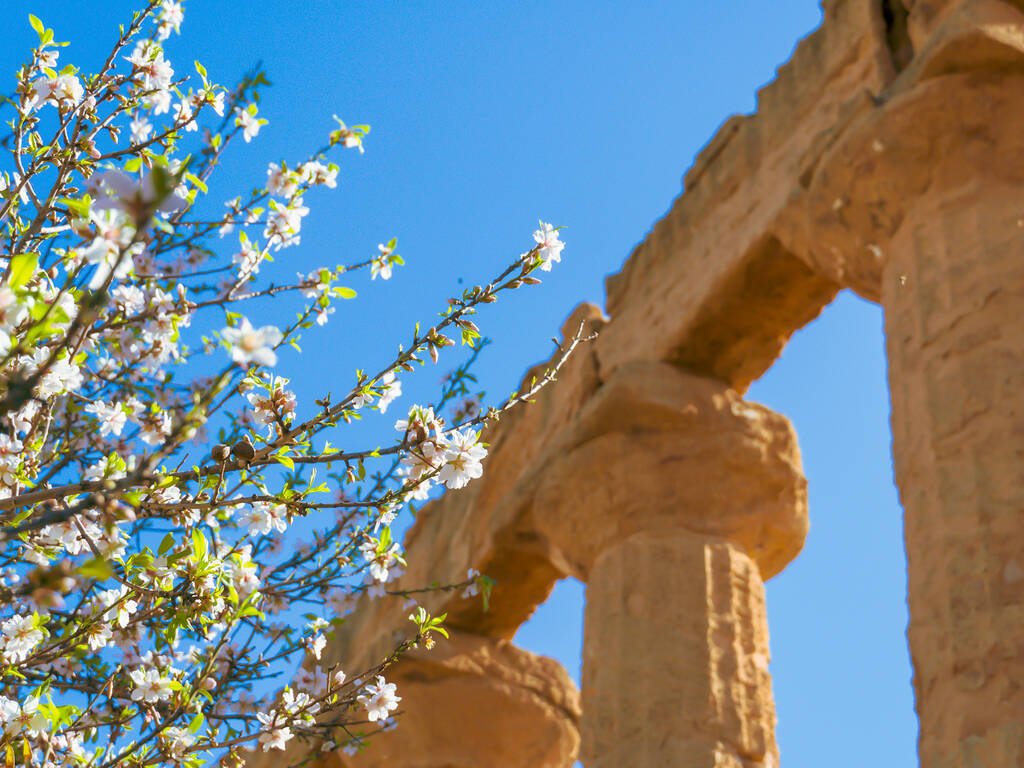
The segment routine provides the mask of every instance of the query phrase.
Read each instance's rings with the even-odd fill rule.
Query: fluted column
[[[768,667],[769,654],[763,584],[757,566],[741,548],[721,539],[685,533],[663,535],[637,534],[602,553],[591,570],[587,588],[583,699],[586,722],[583,753],[587,768],[630,766],[776,766],[775,718]]]
[[[1023,189],[990,179],[976,178],[936,189],[917,202],[892,243],[882,294],[886,315],[896,472],[905,511],[911,621],[908,635],[915,666],[915,688],[921,720],[921,762],[929,768],[1024,765],[1024,233],[1021,203]]]
[[[920,727],[919,752],[922,768],[1017,768],[1024,764],[1024,134],[1020,129],[1024,115],[1024,14],[1010,4],[987,0],[949,2],[943,15],[929,13],[925,3],[916,5],[919,52],[905,79],[850,125],[819,166],[810,190],[813,258],[831,275],[859,277],[850,284],[883,304],[889,365],[895,474],[903,507],[908,566],[909,638]]]
[[[583,679],[582,759],[586,768],[663,768],[761,768],[777,764],[763,580],[777,572],[799,551],[806,533],[806,501],[795,437],[785,418],[744,400],[722,383],[689,375],[664,364],[624,366],[606,383],[580,417],[576,445],[546,473],[536,500],[537,528],[547,535],[566,570],[587,581]]]

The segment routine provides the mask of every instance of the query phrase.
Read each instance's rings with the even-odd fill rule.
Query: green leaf
[[[294,462],[291,458],[286,455],[282,453],[278,453],[276,456],[277,461],[289,469],[293,471],[295,467]]]
[[[191,733],[195,733],[199,731],[203,724],[205,719],[203,714],[200,712],[193,718],[187,730]]]
[[[205,82],[207,78],[207,71],[205,67],[196,59],[194,63],[197,72],[198,72]]]
[[[112,567],[108,561],[98,558],[94,558],[85,563],[78,569],[81,574],[87,577],[102,581],[113,577],[115,573]]]
[[[78,217],[86,220],[89,216],[91,201],[91,197],[87,195],[81,200],[77,200],[70,198],[62,198],[58,201],[63,203],[68,209]]]
[[[10,266],[10,270],[9,283],[11,288],[18,288],[24,285],[34,274],[38,265],[39,258],[39,254],[34,252],[29,252],[16,255],[11,259]]]
[[[351,288],[343,286],[337,286],[332,289],[332,293],[340,298],[349,299],[355,298],[357,296],[357,292]]]
[[[168,533],[162,540],[158,550],[158,555],[164,555],[175,545],[175,539],[173,533]]]
[[[32,14],[29,14],[28,18],[31,25],[41,40],[42,40],[45,31],[45,27],[39,18]]]
[[[194,528],[192,534],[193,547],[196,559],[197,560],[201,560],[205,558],[208,550],[208,546],[206,538],[199,528]]]
[[[185,174],[185,178],[192,183],[204,193],[204,194],[208,192],[208,188],[206,184],[200,178],[189,172]]]

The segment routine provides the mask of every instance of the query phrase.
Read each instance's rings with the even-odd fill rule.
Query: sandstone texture
[[[532,407],[516,410],[487,433],[492,449],[485,478],[426,507],[407,537],[408,585],[459,582],[471,566],[496,579],[490,610],[456,592],[430,594],[422,602],[433,613],[448,612],[454,640],[406,658],[389,671],[403,694],[404,722],[356,758],[328,754],[325,765],[433,768],[570,767],[578,757],[589,768],[772,768],[778,764],[763,583],[798,555],[808,527],[805,486],[795,434],[784,417],[743,399],[743,391],[774,362],[789,337],[846,287],[884,306],[896,476],[903,505],[909,566],[910,641],[923,768],[1023,768],[1024,751],[1024,3],[1007,0],[829,0],[823,22],[758,95],[758,111],[726,122],[685,176],[685,190],[608,283],[606,309],[583,304],[565,322],[564,337],[583,327],[600,335],[578,352]],[[508,641],[558,580],[572,574],[587,583],[582,693],[556,664],[514,648]],[[357,670],[380,662],[406,629],[405,612],[384,599],[362,607],[325,652],[326,662]],[[281,763],[261,755],[251,765]]]

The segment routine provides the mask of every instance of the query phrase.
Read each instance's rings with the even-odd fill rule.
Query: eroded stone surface
[[[402,697],[401,708],[406,714],[399,729],[371,736],[368,747],[357,757],[336,756],[336,764],[348,768],[436,768],[443,765],[464,768],[488,768],[499,765],[511,768],[559,768],[572,765],[578,751],[579,692],[558,662],[520,650],[509,642],[456,632],[450,641],[441,643],[431,651],[422,650],[411,653],[389,671],[388,678],[397,683]]]
[[[621,766],[754,767],[776,764],[775,717],[768,666],[769,654],[763,586],[757,566],[741,548],[717,538],[684,533],[670,534],[643,533],[627,538],[599,555],[588,580],[583,681],[585,718],[583,759],[588,768],[617,768]]]

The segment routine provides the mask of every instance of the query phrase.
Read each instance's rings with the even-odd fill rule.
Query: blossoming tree
[[[0,215],[4,251],[0,301],[0,758],[10,765],[68,766],[238,765],[244,749],[277,750],[298,738],[317,748],[361,749],[376,727],[393,723],[401,700],[386,667],[410,648],[445,634],[442,620],[411,604],[409,636],[374,669],[346,670],[308,665],[295,677],[300,659],[318,660],[330,633],[360,599],[412,599],[390,584],[405,562],[390,529],[397,516],[439,488],[459,489],[482,475],[487,452],[480,428],[551,380],[559,364],[531,388],[489,408],[460,404],[475,352],[449,375],[432,403],[408,407],[386,447],[340,451],[330,438],[370,408],[384,413],[402,393],[401,376],[460,343],[479,349],[477,310],[559,262],[563,245],[556,228],[542,223],[530,248],[493,279],[450,299],[434,326],[416,328],[403,347],[375,372],[359,370],[348,390],[301,405],[278,370],[278,351],[327,321],[335,303],[355,297],[346,282],[362,269],[385,281],[402,262],[393,239],[361,261],[318,269],[294,281],[272,282],[272,254],[299,244],[309,188],[337,186],[336,155],[362,148],[369,127],[337,123],[319,152],[270,165],[261,187],[220,207],[210,202],[206,182],[231,144],[256,139],[263,124],[254,95],[265,82],[257,73],[230,90],[213,83],[200,63],[189,76],[175,69],[161,45],[184,21],[180,2],[153,0],[123,27],[100,71],[86,74],[61,60],[64,46],[40,19],[28,17],[40,40],[18,72],[15,93],[3,106],[9,131],[1,138]],[[303,297],[303,309],[292,319],[250,317],[254,300],[287,292]],[[471,570],[463,583],[434,587],[487,595],[489,579]],[[563,361],[579,338],[562,349]]]

